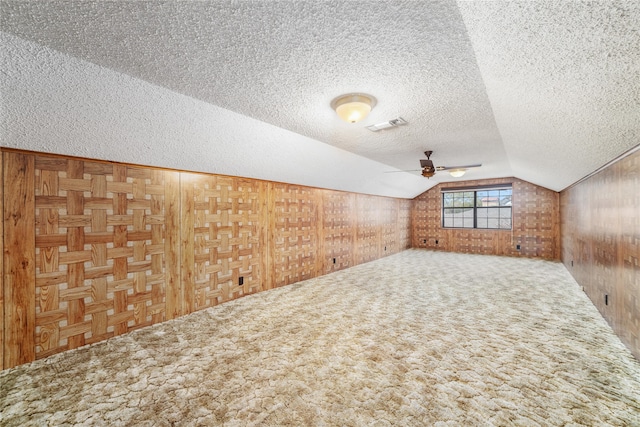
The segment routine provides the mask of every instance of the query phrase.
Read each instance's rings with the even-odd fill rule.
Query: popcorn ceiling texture
[[[640,1],[585,2],[581,1],[549,1],[545,2],[458,2],[469,34],[512,168],[518,177],[557,190],[562,189],[640,143]]]
[[[639,142],[638,88],[640,5],[636,2],[535,2],[527,3],[428,1],[351,2],[334,0],[321,2],[107,2],[85,1],[1,2],[0,29],[12,35],[13,51],[5,52],[3,85],[10,93],[2,121],[13,125],[13,132],[1,141],[1,145],[32,149],[31,133],[47,134],[61,140],[96,139],[96,144],[83,148],[92,158],[116,151],[120,157],[145,156],[142,163],[246,176],[376,194],[412,197],[451,176],[442,172],[430,180],[402,174],[382,174],[391,169],[317,144],[322,142],[400,169],[415,169],[424,150],[433,149],[436,165],[484,164],[466,174],[468,179],[514,176],[559,191]],[[328,105],[335,96],[350,92],[370,92],[379,102],[368,118],[354,126],[340,121]],[[409,126],[372,134],[364,126],[399,117],[409,120]],[[24,75],[19,66],[27,60],[37,72],[51,75],[41,93],[29,88],[39,74]],[[71,93],[56,93],[60,80],[77,79],[81,84],[71,83]],[[211,141],[216,140],[217,155],[206,154]],[[133,153],[121,152],[125,140]],[[49,100],[50,106],[32,105]],[[60,117],[62,124],[50,128]]]
[[[406,174],[385,174],[388,166],[320,142],[131,77],[82,61],[4,33],[0,33],[5,59],[12,58],[6,74],[0,74],[3,88],[3,108],[0,113],[1,124],[0,141],[6,147],[187,170],[282,181],[341,190],[400,197],[422,192],[425,184],[422,178]]]

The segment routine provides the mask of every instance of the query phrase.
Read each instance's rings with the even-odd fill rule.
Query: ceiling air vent
[[[398,117],[398,118],[384,122],[365,127],[373,132],[378,132],[378,131],[387,129],[404,125],[408,123],[406,120],[401,117]]]

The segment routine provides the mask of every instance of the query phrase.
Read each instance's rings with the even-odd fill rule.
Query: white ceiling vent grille
[[[408,122],[401,117],[398,117],[398,118],[384,122],[368,126],[366,128],[373,132],[378,132],[378,131],[396,127],[407,124]]]

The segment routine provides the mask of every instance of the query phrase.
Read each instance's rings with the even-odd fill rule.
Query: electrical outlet
[[[573,259],[572,261],[571,259],[571,265],[573,268],[574,263]]]
[[[435,241],[436,246],[437,245],[438,245],[439,242],[437,238]]]
[[[387,249],[386,245],[384,248],[384,251],[388,250]]]
[[[424,238],[423,243],[426,244],[427,242],[426,238],[425,240]]]
[[[239,286],[242,286],[244,282],[244,280],[243,276],[240,276],[239,279]]]
[[[336,258],[333,258],[333,264],[336,264]]]
[[[605,295],[605,305],[608,305],[609,296],[606,294]]]
[[[518,244],[517,243],[516,248],[518,251],[521,250],[521,246],[522,245]]]

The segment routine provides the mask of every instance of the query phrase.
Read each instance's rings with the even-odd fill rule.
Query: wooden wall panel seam
[[[165,272],[166,276],[165,281],[165,293],[166,297],[165,304],[166,319],[174,319],[183,315],[182,298],[184,292],[181,277],[182,249],[182,236],[180,224],[181,212],[181,172],[165,171]]]
[[[17,153],[4,153],[3,158],[3,183],[5,187],[3,213],[4,230],[3,237],[3,281],[5,310],[4,311],[4,346],[3,367],[8,368],[35,360],[35,268],[36,264],[35,249],[35,204],[34,189],[35,165],[34,156]]]
[[[194,311],[195,300],[195,287],[194,230],[194,181],[197,175],[181,173],[181,185],[180,189],[181,199],[180,205],[181,255],[181,261],[180,265],[181,275],[181,298],[182,304],[181,315],[185,315]]]

